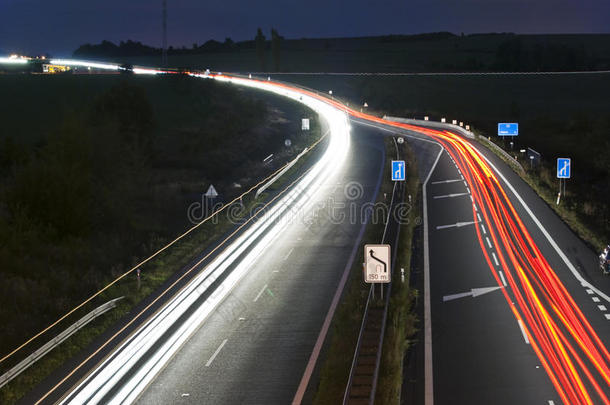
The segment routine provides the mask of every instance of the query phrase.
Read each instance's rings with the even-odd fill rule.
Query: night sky
[[[235,41],[254,38],[257,26],[263,28],[267,37],[272,26],[287,38],[359,36],[390,34],[408,34],[441,31],[450,31],[456,33],[504,32],[529,33],[610,33],[610,0],[348,0],[260,0],[256,1],[234,0],[168,0],[168,44],[176,46],[200,44],[210,39],[223,40],[229,36]],[[30,54],[48,52],[56,56],[68,56],[82,43],[99,43],[103,38],[115,42],[130,39],[156,46],[161,45],[161,0],[0,0],[0,52],[18,52]]]

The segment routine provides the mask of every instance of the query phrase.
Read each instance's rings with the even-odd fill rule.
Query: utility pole
[[[162,25],[162,66],[167,68],[167,0],[162,0],[162,20],[163,18]]]

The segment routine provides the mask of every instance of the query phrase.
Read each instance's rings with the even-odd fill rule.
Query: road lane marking
[[[473,204],[475,211],[476,212],[478,212],[478,208],[476,204]]]
[[[502,271],[500,269],[499,274],[501,279],[504,286],[505,286],[506,288],[507,284]]]
[[[610,314],[605,314],[605,318],[609,320],[610,320]]]
[[[460,196],[468,195],[468,193],[455,193],[451,194],[437,196],[432,197],[435,199],[452,198]]]
[[[491,250],[492,247],[489,237],[486,237],[486,241],[488,245],[488,246]]]
[[[470,197],[470,198],[474,205],[474,200],[471,194]]]
[[[554,401],[553,400],[549,400],[548,403],[548,405],[554,405]]]
[[[608,309],[604,306],[606,305],[598,305],[598,309],[601,311],[605,311]]]
[[[257,301],[260,297],[267,287],[269,285],[265,284],[260,291],[256,296],[253,301],[253,302],[257,302]]]
[[[591,295],[594,294],[594,291],[590,289],[586,289],[587,294]]]
[[[223,341],[205,365],[205,367],[209,367],[227,342],[228,339],[224,339]]]
[[[294,249],[295,248],[291,248],[290,250],[283,259],[284,262],[289,256],[290,256]]]
[[[499,266],[499,262],[495,253],[496,252],[492,252],[492,255],[496,266]]]
[[[437,226],[436,228],[437,230],[450,228],[455,227],[461,227],[469,225],[476,224],[476,221],[472,221],[470,222],[458,222],[454,224],[445,225]]]
[[[445,180],[432,182],[431,184],[443,184],[456,182],[463,181],[460,179],[454,179],[450,180]]]
[[[463,182],[467,189],[468,189],[468,185],[466,181],[464,180]]]
[[[487,234],[486,230],[484,226],[484,224],[479,225],[481,226],[484,236],[485,235]]]
[[[466,189],[468,194],[472,193],[470,191],[470,189],[467,185]]]
[[[481,218],[481,214],[477,213],[477,218],[479,221],[479,222],[483,221]]]
[[[592,300],[597,303],[598,302],[600,302],[600,299],[598,297],[594,296],[593,298],[592,296]]]
[[[423,224],[424,240],[424,405],[433,405],[434,401],[433,378],[433,364],[431,312],[430,272],[429,241],[429,225],[427,211],[427,184],[442,155],[445,150],[441,144],[435,143],[440,146],[440,151],[429,173],[422,186],[423,206],[423,212],[424,220]],[[462,174],[460,173],[461,178],[464,179]]]
[[[518,323],[524,339],[526,344],[530,344],[529,340],[523,325],[521,320],[518,320]]]

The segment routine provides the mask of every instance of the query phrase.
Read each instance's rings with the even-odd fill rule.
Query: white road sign
[[[365,283],[389,283],[391,271],[390,266],[390,245],[372,245],[368,244],[364,246],[365,267],[364,271]]]
[[[310,130],[310,122],[308,118],[303,118],[302,121],[302,130]]]

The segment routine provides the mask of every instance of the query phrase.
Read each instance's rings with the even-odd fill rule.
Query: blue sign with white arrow
[[[517,136],[519,131],[518,130],[519,124],[517,123],[498,123],[498,136]]]
[[[558,158],[557,161],[557,178],[562,179],[569,179],[571,176],[571,159],[569,158]]]
[[[406,177],[405,168],[405,161],[401,160],[393,160],[392,163],[392,181],[404,181]]]

